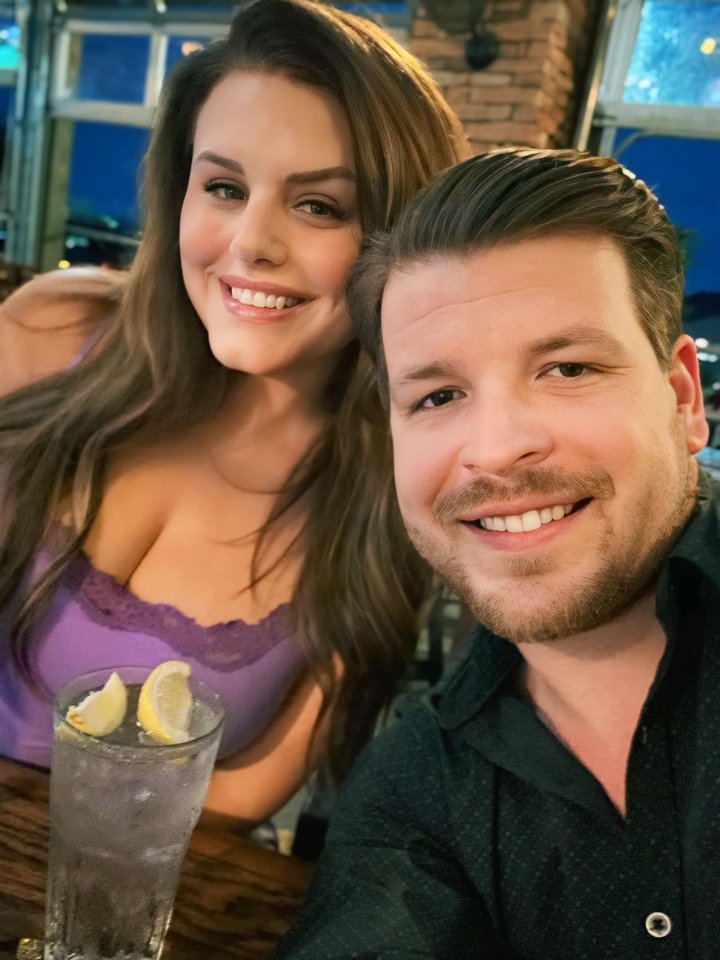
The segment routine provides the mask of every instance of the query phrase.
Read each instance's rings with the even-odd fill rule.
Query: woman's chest
[[[243,489],[218,478],[209,468],[180,462],[147,464],[110,480],[98,517],[86,541],[86,550],[95,566],[127,587],[137,597],[151,603],[170,604],[203,625],[239,619],[254,623],[292,596],[302,560],[298,542],[302,527],[302,516],[295,510],[266,527],[276,501],[276,494]]]

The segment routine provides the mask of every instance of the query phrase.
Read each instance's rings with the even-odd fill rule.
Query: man
[[[469,606],[481,624],[465,660],[428,707],[409,713],[369,747],[339,803],[306,912],[278,956],[285,958],[388,960],[503,958],[526,960],[710,960],[720,953],[720,492],[692,457],[708,442],[695,346],[681,331],[682,268],[672,228],[653,194],[615,161],[564,151],[503,150],[472,159],[446,173],[415,201],[392,234],[367,251],[351,289],[360,336],[375,359],[390,411],[398,496],[408,531],[419,550]]]

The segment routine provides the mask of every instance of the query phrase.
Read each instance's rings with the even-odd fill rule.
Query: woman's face
[[[343,111],[333,97],[277,75],[237,71],[226,76],[212,91],[198,114],[193,150],[193,159],[181,216],[180,249],[183,277],[190,298],[207,331],[214,356],[228,368],[259,375],[287,375],[317,367],[320,372],[352,337],[343,289],[347,272],[358,254],[361,238],[356,209],[356,175],[349,124]]]

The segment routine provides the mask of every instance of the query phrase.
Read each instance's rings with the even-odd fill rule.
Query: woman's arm
[[[109,315],[118,303],[125,281],[124,273],[103,268],[90,267],[54,271],[36,276],[13,292],[0,306],[0,396],[21,388],[65,368],[82,349],[99,323]]]
[[[265,732],[246,749],[218,763],[212,778],[205,805],[207,811],[231,816],[244,822],[249,828],[267,819],[285,804],[301,786],[321,755],[326,741],[329,727],[329,716],[325,715],[313,737],[315,724],[322,705],[322,692],[309,670],[296,685],[279,713]]]

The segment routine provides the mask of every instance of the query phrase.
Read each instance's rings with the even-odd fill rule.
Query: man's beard
[[[681,463],[675,496],[664,513],[666,519],[648,541],[647,522],[655,515],[652,509],[658,498],[657,488],[645,490],[637,505],[624,536],[620,540],[609,523],[598,542],[588,548],[600,559],[598,565],[586,577],[555,584],[552,595],[541,580],[559,566],[559,559],[551,552],[543,556],[507,558],[506,581],[515,581],[515,587],[506,598],[496,592],[483,592],[478,573],[475,578],[454,554],[451,530],[457,530],[457,516],[481,509],[483,504],[534,495],[551,495],[556,503],[574,503],[592,497],[596,502],[610,499],[615,493],[610,475],[603,471],[569,474],[554,470],[529,470],[517,475],[511,485],[480,478],[458,492],[439,499],[435,506],[435,522],[448,531],[447,539],[428,537],[408,524],[408,532],[418,550],[463,601],[480,623],[496,634],[516,643],[545,642],[584,633],[612,620],[631,607],[654,586],[660,567],[686,522],[695,494],[695,470],[689,457]],[[534,593],[540,597],[533,603]]]

